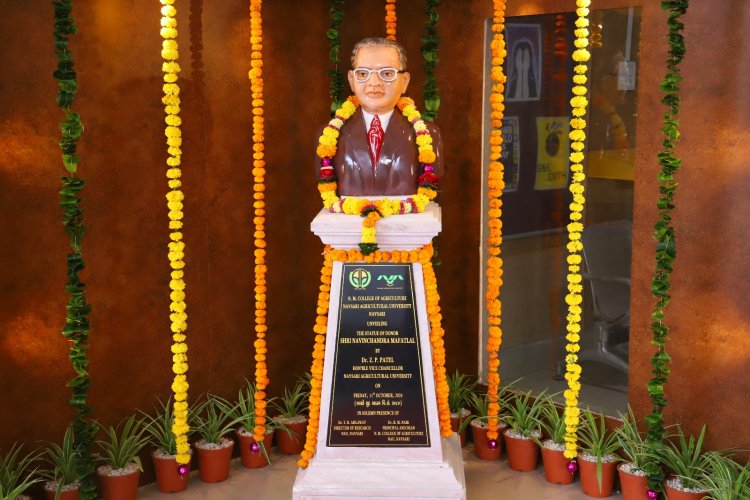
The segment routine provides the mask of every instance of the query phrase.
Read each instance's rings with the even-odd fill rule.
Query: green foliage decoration
[[[69,175],[63,176],[60,202],[63,212],[63,223],[73,251],[67,255],[67,279],[65,290],[69,296],[66,321],[61,334],[71,342],[69,357],[76,375],[66,385],[72,389],[70,404],[77,411],[72,424],[76,454],[76,471],[80,484],[79,493],[82,500],[89,500],[95,498],[96,488],[93,475],[95,470],[91,449],[97,430],[95,423],[88,418],[92,410],[86,403],[90,383],[88,371],[89,362],[87,357],[90,307],[86,302],[85,285],[78,276],[85,266],[82,255],[82,241],[84,232],[80,193],[85,182],[76,176],[80,160],[77,155],[77,143],[84,131],[80,115],[72,111],[77,85],[73,54],[68,45],[69,37],[78,31],[72,14],[73,0],[56,0],[52,2],[54,10],[54,29],[55,51],[58,63],[53,75],[58,81],[59,89],[56,101],[66,116],[61,123],[61,137],[59,144],[62,151],[63,166]]]
[[[439,18],[437,8],[440,4],[442,0],[426,0],[426,6],[425,13],[427,17],[427,21],[425,27],[425,34],[421,38],[423,44],[421,50],[424,62],[425,82],[423,86],[424,111],[422,113],[422,117],[429,121],[435,121],[440,104],[440,99],[435,76],[434,71],[439,61],[438,51],[440,39],[437,34],[437,25]]]
[[[331,21],[330,28],[325,32],[330,45],[329,52],[329,58],[334,68],[326,71],[327,75],[331,78],[329,93],[331,100],[330,114],[333,116],[335,112],[344,103],[344,98],[342,94],[345,84],[345,80],[343,72],[339,70],[339,60],[341,45],[341,36],[340,31],[344,15],[343,6],[345,0],[330,0],[329,14]]]
[[[682,32],[684,25],[679,19],[687,12],[688,0],[662,0],[661,7],[668,12],[667,21],[669,33],[666,75],[660,85],[660,89],[663,94],[662,102],[666,108],[663,117],[663,149],[657,156],[661,169],[658,176],[660,194],[657,203],[660,218],[655,225],[654,234],[656,241],[656,270],[652,279],[651,291],[657,301],[651,316],[652,342],[657,348],[651,359],[653,376],[648,383],[648,392],[653,406],[652,411],[645,419],[648,427],[647,440],[656,447],[663,441],[665,434],[663,411],[667,404],[664,390],[670,371],[669,367],[671,359],[666,350],[669,329],[665,321],[665,309],[671,300],[670,287],[672,264],[676,255],[676,244],[671,212],[674,207],[674,199],[677,187],[675,176],[682,163],[673,153],[679,138],[680,83],[683,79],[678,68],[685,54],[684,38]],[[643,468],[649,477],[649,488],[660,492],[664,474],[656,462],[652,461]]]

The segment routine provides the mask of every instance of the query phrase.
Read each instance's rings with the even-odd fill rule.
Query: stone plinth
[[[442,228],[440,207],[435,203],[429,203],[424,212],[416,214],[395,215],[379,220],[376,225],[376,236],[379,249],[384,251],[403,250],[407,251],[416,249],[430,243]],[[348,249],[357,248],[361,238],[362,224],[362,217],[355,215],[348,215],[331,213],[326,209],[322,209],[311,223],[311,229],[313,233],[320,237],[323,243],[337,249]]]
[[[465,500],[466,493],[461,446],[456,433],[447,439],[440,436],[425,291],[421,264],[361,263],[333,262],[322,387],[320,422],[316,453],[307,468],[298,472],[293,491],[294,500],[392,499],[431,500],[443,499]],[[379,221],[376,228],[378,247],[385,251],[410,251],[427,245],[441,231],[440,208],[431,202],[423,213],[391,216]],[[322,210],[311,224],[312,231],[326,244],[338,249],[357,248],[361,238],[362,217],[337,214]],[[355,429],[373,430],[371,438],[340,437]],[[417,395],[403,396],[415,386],[398,380],[417,380]],[[336,416],[347,411],[352,411],[352,422]],[[380,424],[385,432],[376,432],[379,418],[393,419]],[[410,310],[405,317],[398,311]],[[365,347],[353,349],[355,343]],[[358,380],[354,385],[346,380]]]

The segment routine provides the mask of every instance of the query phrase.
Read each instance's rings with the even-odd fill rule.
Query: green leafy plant
[[[667,66],[666,74],[660,85],[660,90],[664,95],[662,102],[666,108],[663,117],[663,150],[656,155],[661,168],[658,175],[659,195],[657,202],[659,218],[654,227],[654,235],[657,242],[655,255],[656,265],[651,284],[651,291],[657,302],[651,316],[652,343],[657,347],[651,359],[653,377],[649,381],[647,387],[653,410],[646,418],[648,429],[647,439],[654,447],[661,444],[665,436],[663,411],[667,404],[665,389],[670,371],[669,366],[671,359],[666,351],[669,329],[665,321],[665,310],[671,299],[670,295],[672,264],[676,256],[676,243],[674,229],[671,223],[677,185],[675,176],[681,165],[674,152],[679,138],[680,83],[683,79],[678,68],[685,55],[685,46],[682,31],[684,24],[679,20],[688,10],[688,0],[662,0],[661,9],[668,10],[667,23],[669,32]],[[644,466],[649,479],[649,488],[658,492],[663,481],[663,472],[656,461],[651,461]]]
[[[666,440],[664,444],[656,450],[656,456],[663,465],[679,478],[682,486],[686,488],[699,488],[701,474],[708,469],[710,464],[703,450],[703,443],[707,427],[703,426],[697,438],[693,436],[686,437],[681,427],[677,425],[676,439]]]
[[[57,104],[65,114],[65,120],[60,122],[61,136],[59,143],[62,153],[62,163],[68,175],[62,177],[62,184],[60,204],[63,211],[63,223],[70,242],[71,252],[67,254],[67,280],[64,288],[69,297],[65,324],[61,334],[71,342],[69,356],[75,375],[66,385],[72,390],[70,404],[76,412],[73,425],[76,467],[80,481],[79,494],[82,500],[92,500],[96,495],[96,486],[93,476],[95,469],[91,448],[99,427],[88,418],[92,410],[86,403],[90,381],[88,371],[89,361],[87,355],[90,326],[88,318],[91,308],[86,299],[85,285],[78,275],[85,268],[82,253],[82,242],[84,234],[82,200],[78,195],[85,183],[77,174],[80,158],[76,155],[78,142],[83,132],[83,126],[80,115],[71,110],[77,90],[77,84],[73,55],[69,47],[69,37],[79,32],[72,14],[72,0],[53,0],[54,18],[53,30],[57,68],[52,75],[58,80]]]
[[[249,391],[247,387],[245,390],[250,393],[251,402],[247,401],[247,394],[240,393],[244,398],[234,405],[217,395],[208,394],[204,400],[196,406],[194,420],[195,431],[199,434],[205,443],[221,444],[223,438],[233,431],[238,423],[245,425],[247,414],[242,412],[250,405],[252,406],[252,418],[254,418],[254,391]],[[246,406],[241,408],[241,404]]]
[[[50,466],[49,470],[43,471],[42,476],[49,481],[56,483],[55,488],[56,498],[59,498],[61,492],[64,487],[78,483],[78,478],[76,470],[76,450],[74,440],[74,434],[72,428],[68,427],[63,437],[62,446],[52,442],[48,443],[43,455],[44,461]]]
[[[542,410],[541,426],[545,433],[552,442],[556,444],[565,444],[566,427],[564,415],[553,401],[553,397],[551,394],[544,403]],[[539,442],[540,446],[543,443]]]
[[[522,392],[512,392],[506,396],[504,403],[507,413],[501,416],[502,420],[509,425],[514,434],[528,438],[532,438],[533,434],[540,434],[541,422],[542,415],[547,402],[546,390],[535,397],[532,395],[532,391]]]
[[[14,500],[20,496],[26,489],[42,480],[42,478],[37,473],[37,467],[32,467],[33,463],[39,459],[40,455],[37,451],[33,451],[27,454],[22,454],[23,445],[19,445],[14,443],[6,455],[0,457],[0,497],[4,500]]]
[[[307,413],[309,404],[308,400],[309,396],[309,384],[304,378],[300,378],[295,384],[292,389],[285,388],[282,394],[272,405],[278,412],[280,417],[290,418]]]
[[[231,408],[229,415],[232,426],[239,424],[244,431],[252,435],[254,433],[256,408],[255,401],[255,396],[256,388],[254,383],[246,381],[246,385],[238,392],[238,400],[235,406]],[[290,432],[278,419],[269,418],[266,427],[266,432],[277,429]],[[267,462],[270,463],[270,458],[266,449],[263,441],[257,443]],[[276,406],[276,398],[265,399],[268,405]]]
[[[619,445],[621,456],[628,462],[637,469],[645,472],[644,470],[653,455],[654,447],[647,439],[645,434],[639,431],[636,418],[632,409],[629,405],[626,414],[618,414],[623,424],[613,430]]]
[[[425,108],[421,116],[428,121],[433,121],[436,119],[438,110],[440,105],[440,100],[436,78],[434,72],[439,61],[438,52],[440,40],[437,33],[437,25],[439,16],[436,10],[442,0],[426,0],[426,5],[425,12],[427,19],[425,26],[425,34],[420,38],[423,43],[421,48],[424,64],[425,83],[423,85],[423,96]]]
[[[158,399],[158,403],[155,407],[155,414],[151,415],[141,410],[143,416],[142,423],[145,432],[149,438],[149,443],[166,455],[175,456],[177,453],[176,438],[172,429],[174,422],[174,415],[173,410],[172,397],[170,396],[165,403]],[[189,409],[188,422],[191,422],[194,414],[194,410],[192,406]],[[193,432],[188,432],[188,440]]]
[[[448,403],[451,414],[460,414],[468,403],[470,394],[473,392],[478,382],[472,380],[468,375],[459,373],[457,370],[453,375],[447,375],[446,380],[449,390],[448,399]]]
[[[141,422],[134,415],[122,421],[115,427],[111,426],[105,429],[106,440],[97,440],[98,445],[103,452],[97,456],[101,461],[110,466],[114,470],[127,468],[131,463],[135,463],[138,469],[143,471],[142,463],[138,455],[148,442],[148,437]]]
[[[334,69],[328,69],[326,72],[331,79],[329,93],[331,100],[331,117],[335,112],[343,103],[342,92],[344,88],[345,80],[343,73],[339,69],[339,59],[341,44],[341,36],[340,32],[344,15],[343,6],[344,0],[330,0],[329,13],[331,21],[330,27],[326,32],[327,39],[329,40],[329,57]]]
[[[700,472],[698,479],[698,488],[708,492],[713,500],[734,500],[750,498],[750,462],[746,463],[744,467],[722,453],[716,452],[706,452],[705,457],[706,468]]]
[[[599,490],[602,490],[602,463],[616,458],[615,453],[618,449],[620,445],[614,432],[607,432],[604,415],[599,414],[598,419],[588,407],[581,414],[581,422],[578,431],[579,450],[589,454],[596,458],[596,464],[597,478]]]

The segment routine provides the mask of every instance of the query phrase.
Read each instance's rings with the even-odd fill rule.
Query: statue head
[[[404,49],[397,42],[382,38],[366,38],[357,43],[354,47],[352,53],[352,69],[347,73],[350,87],[358,99],[363,110],[373,114],[384,114],[393,110],[400,97],[405,93],[411,76],[406,71],[406,55]]]

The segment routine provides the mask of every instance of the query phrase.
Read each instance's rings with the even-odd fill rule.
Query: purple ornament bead
[[[575,474],[578,468],[577,462],[575,460],[571,460],[567,465],[567,469],[570,474]]]
[[[647,495],[649,499],[654,500],[657,498],[658,494],[654,490],[648,489],[647,491]]]
[[[493,450],[497,449],[498,444],[497,440],[492,439],[494,440],[488,440],[488,446],[490,450]]]
[[[181,464],[180,466],[179,464],[177,471],[180,478],[184,478],[189,472],[189,467],[185,464]]]
[[[434,169],[433,166],[429,164],[424,166],[424,172],[433,172]]]
[[[330,157],[326,157],[321,160],[322,167],[323,166],[331,166],[332,164],[332,160]]]
[[[251,451],[251,452],[256,453],[260,451],[260,447],[257,442],[253,442],[250,447]]]

